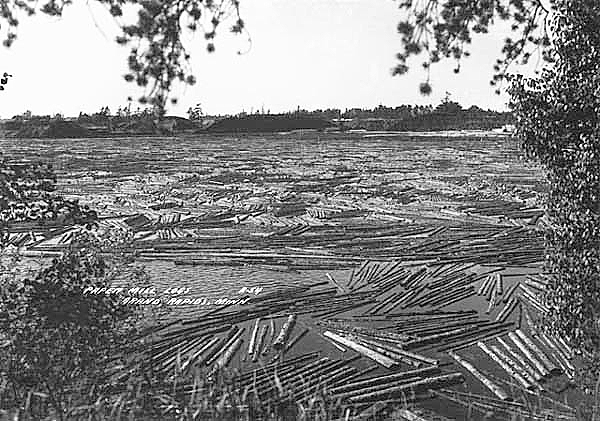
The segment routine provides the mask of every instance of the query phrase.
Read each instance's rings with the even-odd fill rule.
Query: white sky
[[[242,15],[252,40],[250,49],[246,37],[229,34],[227,25],[216,35],[216,53],[207,54],[201,33],[187,46],[193,58],[192,67],[199,83],[191,87],[176,86],[180,104],[169,107],[168,114],[185,115],[190,106],[200,102],[206,113],[235,113],[263,108],[272,112],[292,110],[299,106],[306,109],[392,106],[403,104],[437,104],[447,91],[464,106],[475,104],[485,108],[506,109],[507,95],[496,96],[489,84],[495,59],[507,34],[501,31],[477,38],[470,49],[472,57],[464,61],[460,75],[453,74],[454,61],[443,62],[432,69],[433,94],[426,98],[418,93],[418,84],[426,77],[417,61],[408,75],[392,77],[390,71],[396,63],[395,54],[400,50],[400,38],[395,29],[401,15],[396,2],[387,0],[241,0]],[[141,92],[134,84],[125,82],[122,76],[127,71],[126,58],[130,48],[117,45],[114,40],[119,30],[104,7],[96,3],[77,2],[68,7],[60,20],[41,15],[32,18],[22,17],[17,40],[10,49],[0,46],[0,71],[14,74],[5,90],[0,92],[0,118],[8,118],[29,109],[35,114],[54,114],[60,112],[67,116],[77,116],[79,111],[94,112],[107,104],[113,112],[121,105],[126,105],[127,96],[139,97]]]

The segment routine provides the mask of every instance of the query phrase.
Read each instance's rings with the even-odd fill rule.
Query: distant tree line
[[[474,105],[465,110],[458,102],[452,101],[448,92],[446,96],[437,106],[427,105],[400,105],[395,107],[380,105],[372,109],[366,108],[352,108],[343,110],[335,108],[321,109],[309,111],[299,107],[293,111],[276,114],[261,109],[251,113],[241,112],[234,116],[211,116],[204,113],[199,103],[187,110],[188,118],[157,115],[154,108],[149,106],[132,110],[131,103],[112,112],[108,106],[101,107],[99,111],[90,114],[82,112],[75,118],[65,118],[62,114],[35,116],[29,110],[3,123],[3,128],[14,133],[14,137],[33,138],[89,137],[121,134],[126,135],[139,134],[143,135],[166,134],[183,130],[200,131],[209,128],[213,131],[237,131],[258,132],[281,131],[299,129],[323,129],[327,127],[336,127],[343,130],[350,129],[416,131],[476,129],[490,129],[499,128],[512,123],[511,113],[483,109]]]
[[[410,105],[404,104],[393,107],[380,105],[371,109],[367,108],[351,108],[343,110],[335,108],[321,109],[309,111],[299,107],[295,110],[280,114],[265,114],[263,109],[248,113],[244,112],[237,114],[233,118],[243,121],[264,121],[266,115],[279,121],[283,117],[296,121],[302,119],[309,121],[310,119],[340,122],[340,128],[351,129],[384,130],[449,130],[472,129],[489,129],[498,128],[512,123],[512,113],[490,110],[485,110],[475,105],[465,109],[458,102],[450,100],[450,93],[446,93],[445,97],[438,106],[428,105]]]

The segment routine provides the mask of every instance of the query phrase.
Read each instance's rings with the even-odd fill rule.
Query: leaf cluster
[[[600,98],[600,39],[597,28],[600,21],[600,4],[587,0],[562,0],[554,2],[555,12],[553,18],[553,44],[556,60],[551,69],[545,69],[537,79],[527,79],[520,76],[511,78],[511,103],[517,124],[517,135],[528,155],[540,161],[546,169],[550,188],[547,204],[547,212],[550,222],[546,237],[547,270],[551,286],[545,300],[550,309],[546,325],[568,339],[591,363],[600,353]],[[586,366],[595,371],[584,376],[598,378],[598,364]]]
[[[510,21],[512,35],[506,38],[498,59],[493,67],[494,74],[490,84],[495,86],[507,77],[510,65],[515,62],[526,64],[537,51],[542,59],[549,62],[554,61],[549,34],[550,7],[539,0],[480,0],[476,1],[454,0],[397,0],[404,18],[397,24],[397,30],[401,37],[402,49],[397,55],[398,62],[391,73],[401,75],[409,71],[409,58],[424,55],[422,66],[426,72],[427,78],[420,86],[421,94],[428,95],[432,91],[429,74],[432,65],[448,58],[456,61],[454,72],[459,74],[462,59],[471,55],[467,47],[472,43],[475,34],[487,34],[498,21]]]
[[[245,24],[239,13],[239,0],[98,0],[116,20],[122,32],[116,39],[117,44],[129,46],[128,66],[129,72],[124,75],[125,80],[136,84],[144,90],[144,94],[139,99],[139,103],[152,105],[158,115],[163,115],[173,84],[177,81],[190,85],[196,84],[196,79],[189,65],[190,55],[184,44],[184,36],[189,33],[202,32],[207,52],[215,52],[214,40],[218,29],[225,22],[231,22],[230,31],[236,35],[245,32]],[[41,4],[36,0],[0,0],[0,22],[5,21],[8,25],[3,43],[5,47],[10,47],[16,39],[19,22],[17,16],[23,12],[30,16],[40,12],[50,16],[61,16],[65,7],[71,4],[72,0],[46,0]],[[137,20],[129,22],[125,19],[127,7],[137,11]],[[171,97],[171,102],[176,103],[176,98]]]

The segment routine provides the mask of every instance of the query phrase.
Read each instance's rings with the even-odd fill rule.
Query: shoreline
[[[136,138],[159,139],[163,138],[168,139],[186,138],[187,139],[197,136],[201,137],[208,136],[220,138],[232,136],[241,137],[272,136],[278,136],[316,134],[319,138],[340,135],[363,138],[396,137],[465,137],[469,138],[474,137],[489,137],[510,138],[514,134],[510,132],[501,131],[501,129],[485,130],[450,130],[428,131],[404,131],[360,130],[335,131],[329,130],[325,131],[321,131],[313,129],[299,129],[297,130],[282,132],[250,132],[244,131],[218,132],[204,131],[192,133],[186,132],[167,134],[127,134],[117,133],[109,135],[77,137],[63,137],[59,138],[43,137],[14,137],[8,136],[4,133],[0,134],[0,141],[29,140],[27,141],[70,140],[125,139]]]

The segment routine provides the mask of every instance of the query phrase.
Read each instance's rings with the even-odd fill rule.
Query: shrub
[[[78,396],[72,393],[81,387],[87,390],[92,386],[101,387],[106,361],[134,346],[130,340],[139,325],[135,308],[120,303],[118,297],[100,294],[94,295],[85,293],[86,287],[95,286],[99,287],[106,286],[110,267],[100,255],[101,248],[82,236],[64,256],[53,260],[51,264],[38,272],[36,276],[21,281],[16,279],[4,286],[0,292],[0,331],[7,342],[1,351],[2,370],[6,379],[13,387],[11,396],[3,396],[15,403],[22,401],[30,392],[41,393],[47,396],[51,407],[60,419],[64,418],[67,400]]]
[[[600,39],[597,35],[597,23],[600,19],[600,5],[595,2],[562,0],[554,2],[555,11],[553,21],[555,64],[537,79],[514,78],[511,86],[512,106],[517,122],[517,134],[528,154],[537,159],[545,166],[550,187],[547,203],[547,212],[550,224],[546,237],[547,269],[551,285],[545,301],[551,310],[544,325],[569,340],[574,347],[582,352],[587,363],[582,371],[581,381],[588,390],[593,390],[600,373],[600,273],[600,122],[598,118],[600,110]]]

